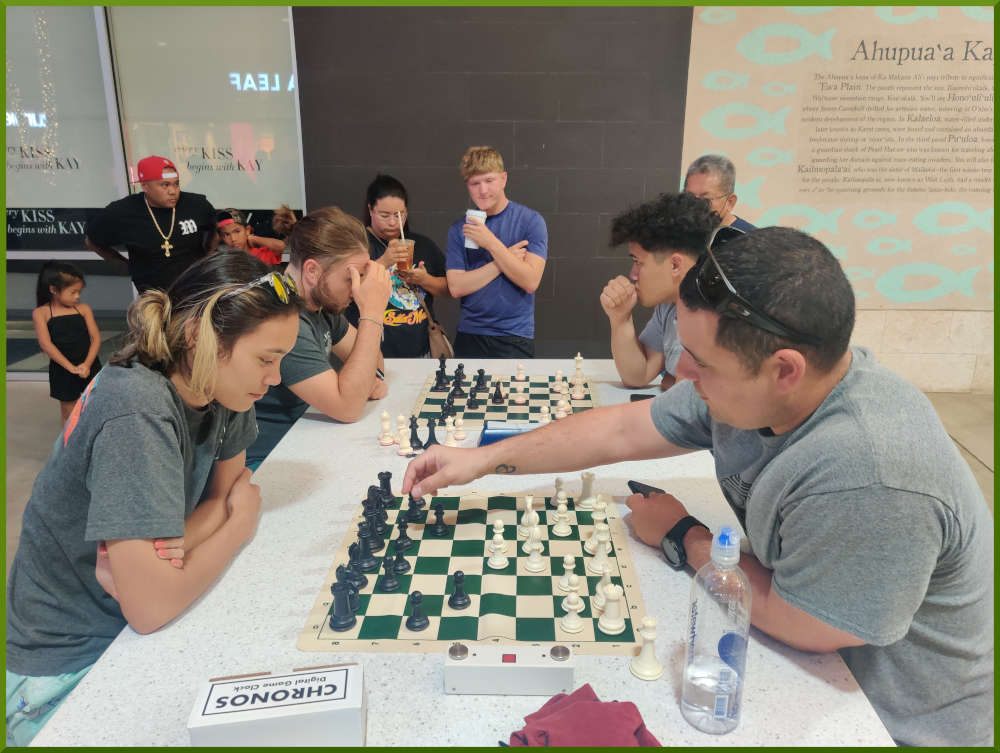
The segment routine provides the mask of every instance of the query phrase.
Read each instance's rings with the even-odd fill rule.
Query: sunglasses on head
[[[702,299],[720,315],[745,322],[757,328],[792,341],[817,347],[823,343],[819,338],[802,333],[755,307],[738,293],[725,275],[711,251],[710,245],[702,255],[695,274],[696,287]]]
[[[270,286],[281,303],[287,304],[297,292],[295,282],[290,276],[276,272],[269,272],[253,281],[232,290],[220,296],[219,300],[223,300],[260,286]]]

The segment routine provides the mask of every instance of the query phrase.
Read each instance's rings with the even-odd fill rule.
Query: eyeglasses
[[[737,293],[735,289],[723,272],[710,248],[714,235],[706,251],[702,256],[695,274],[695,285],[702,299],[721,315],[745,322],[757,328],[790,340],[817,347],[822,344],[822,339],[802,333],[758,309]]]
[[[709,202],[713,202],[720,199],[725,199],[732,195],[731,193],[725,193],[716,196],[702,195],[695,195],[698,199],[708,200]]]
[[[399,212],[389,212],[377,211],[373,213],[377,216],[380,220],[388,222],[397,218],[397,214],[401,215],[402,217],[406,217],[407,213],[406,209]]]
[[[219,300],[223,300],[260,286],[270,286],[281,303],[288,304],[297,291],[296,285],[293,279],[288,275],[275,272],[269,272],[253,281],[232,290],[220,296]]]

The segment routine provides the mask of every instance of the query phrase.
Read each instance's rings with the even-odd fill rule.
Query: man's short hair
[[[615,246],[631,242],[636,243],[646,251],[655,254],[668,253],[678,251],[696,259],[706,248],[711,234],[720,221],[719,216],[712,211],[710,202],[687,193],[664,193],[655,199],[632,208],[615,217],[612,222],[610,245]]]
[[[727,195],[735,192],[735,167],[729,159],[722,155],[708,154],[697,158],[689,167],[685,176],[685,186],[689,177],[694,174],[716,174],[721,190]]]
[[[473,146],[468,149],[462,157],[460,163],[460,170],[463,180],[467,181],[475,175],[493,172],[503,173],[505,169],[502,157],[497,150],[489,146]]]
[[[369,246],[365,227],[354,217],[346,213],[336,206],[329,206],[309,212],[300,220],[295,223],[288,241],[291,266],[301,269],[306,260],[315,259],[325,269],[331,264],[361,252],[369,253]]]
[[[712,249],[716,260],[735,290],[750,304],[803,334],[811,335],[822,341],[819,346],[804,345],[757,328],[744,321],[720,315],[715,344],[736,354],[750,373],[757,374],[764,360],[779,349],[789,348],[800,351],[813,368],[826,373],[836,365],[848,348],[855,318],[855,300],[852,288],[840,264],[823,243],[802,232],[788,227],[768,227],[755,230]],[[679,295],[685,306],[693,310],[709,310],[713,308],[700,296],[695,279],[701,265],[695,265],[680,284]]]

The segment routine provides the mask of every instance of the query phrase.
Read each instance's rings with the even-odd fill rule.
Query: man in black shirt
[[[171,160],[158,156],[151,156],[138,161],[137,170],[143,193],[133,194],[111,203],[88,224],[85,240],[87,247],[105,259],[127,264],[129,273],[136,288],[141,293],[150,288],[166,289],[192,263],[206,254],[214,226],[215,211],[204,195],[180,191],[178,172]],[[127,262],[112,246],[124,246],[128,252]]]

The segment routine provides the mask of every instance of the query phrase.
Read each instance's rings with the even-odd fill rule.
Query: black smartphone
[[[630,394],[630,402],[635,402],[654,398],[656,394]]]
[[[650,496],[652,494],[662,494],[666,492],[662,489],[660,489],[631,479],[627,484],[632,493],[638,493],[646,497]]]

